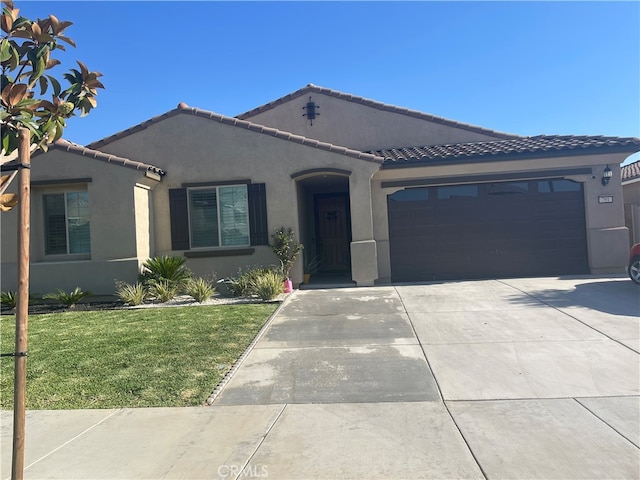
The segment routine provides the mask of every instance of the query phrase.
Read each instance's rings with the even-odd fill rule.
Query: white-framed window
[[[90,253],[90,231],[88,191],[43,194],[43,202],[45,241],[45,255],[80,254]]]
[[[232,185],[230,186],[202,187],[188,189],[189,227],[191,248],[239,246],[250,246],[249,211],[247,185]]]

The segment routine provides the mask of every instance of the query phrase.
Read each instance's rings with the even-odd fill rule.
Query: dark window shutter
[[[269,236],[267,220],[266,195],[265,183],[253,183],[248,185],[247,184],[248,194],[249,212],[250,234],[251,245],[269,245]]]
[[[172,250],[189,250],[190,246],[187,195],[187,190],[182,188],[180,189],[169,189],[170,214],[171,232]]]

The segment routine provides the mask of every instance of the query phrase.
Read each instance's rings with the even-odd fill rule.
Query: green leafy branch
[[[66,44],[75,47],[75,42],[63,33],[73,22],[58,20],[54,15],[33,21],[19,15],[19,9],[15,9],[13,0],[2,0],[3,7],[0,22],[3,35],[0,41],[0,118],[2,155],[8,155],[17,149],[18,141],[18,130],[23,126],[31,132],[31,144],[46,151],[47,145],[61,138],[66,124],[66,119],[75,115],[86,116],[97,104],[96,97],[98,89],[104,89],[104,85],[97,79],[103,74],[89,71],[84,63],[77,61],[79,69],[72,69],[62,77],[70,84],[64,91],[57,78],[50,74],[50,70],[62,62],[52,57],[52,53],[58,50],[66,51]],[[34,90],[38,87],[40,97],[51,91],[51,101],[35,96]]]

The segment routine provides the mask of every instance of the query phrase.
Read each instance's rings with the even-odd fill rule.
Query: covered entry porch
[[[303,254],[303,273],[311,275],[311,280],[307,280],[307,284],[356,285],[372,285],[377,277],[377,261],[372,229],[370,200],[371,190],[357,185],[354,193],[351,171],[330,168],[308,170],[292,175],[297,187],[299,228],[300,238],[305,247]],[[355,213],[360,211],[366,212],[364,217]]]

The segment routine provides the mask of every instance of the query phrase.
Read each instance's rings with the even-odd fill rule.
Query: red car
[[[640,243],[639,243],[632,246],[629,258],[628,273],[631,280],[637,284],[640,284]]]

